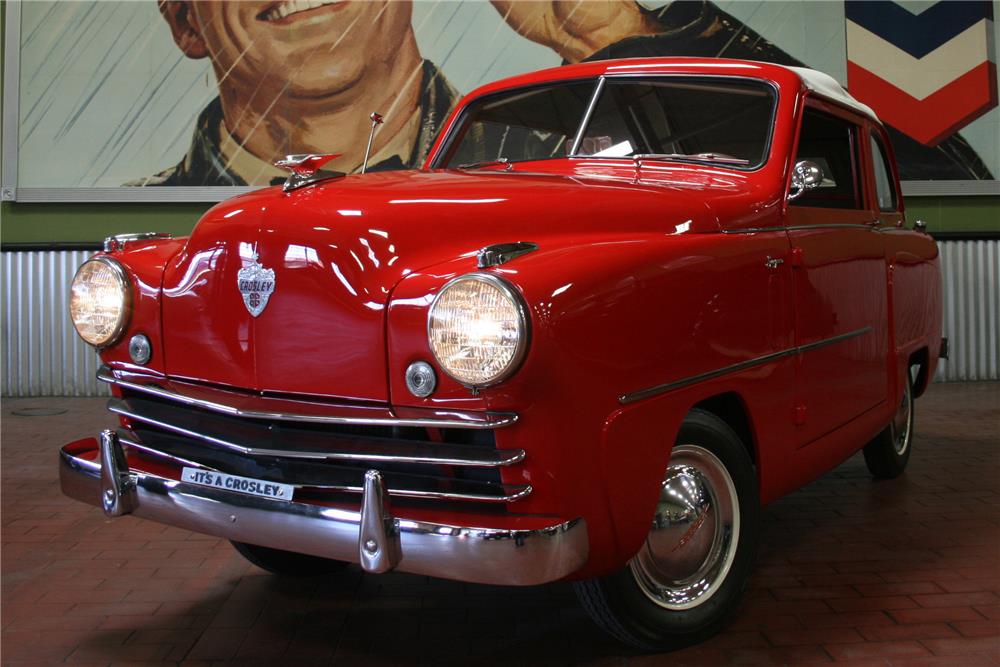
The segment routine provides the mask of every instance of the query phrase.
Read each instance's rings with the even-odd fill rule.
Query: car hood
[[[611,174],[573,176],[410,171],[350,176],[285,193],[275,187],[234,198],[213,208],[202,218],[185,247],[164,270],[162,311],[166,371],[172,375],[262,391],[327,395],[343,399],[386,402],[385,311],[392,288],[406,275],[466,256],[473,271],[476,251],[495,242],[531,241],[543,246],[610,234],[715,230],[718,224],[700,189],[645,184]],[[258,264],[265,277],[249,289],[265,287],[273,270],[273,291],[255,317],[241,295],[241,272]]]

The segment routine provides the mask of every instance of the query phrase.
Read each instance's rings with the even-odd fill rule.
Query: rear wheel
[[[696,409],[684,421],[668,465],[649,534],[639,551],[624,568],[606,577],[574,584],[580,601],[597,624],[620,641],[640,649],[650,651],[675,649],[701,641],[717,632],[738,603],[756,555],[758,536],[759,502],[756,478],[749,454],[737,435],[718,416]]]
[[[240,542],[232,541],[231,543],[237,551],[249,561],[260,568],[272,573],[285,576],[301,577],[314,576],[338,572],[347,566],[347,562],[326,559],[310,555],[276,549]]]
[[[890,479],[899,476],[906,468],[910,455],[914,421],[913,375],[912,368],[907,370],[903,395],[892,420],[886,428],[864,448],[863,453],[869,471],[875,478]]]

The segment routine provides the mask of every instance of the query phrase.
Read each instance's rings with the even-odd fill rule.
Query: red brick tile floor
[[[404,574],[368,576],[355,567],[335,577],[289,580],[272,577],[248,564],[224,541],[128,517],[107,521],[100,511],[62,497],[57,482],[56,450],[62,443],[112,424],[100,399],[5,399],[2,408],[2,664],[166,664],[205,665],[218,663],[300,665],[514,664],[685,665],[834,663],[853,666],[1000,665],[1000,383],[938,384],[917,405],[917,435],[908,472],[895,481],[872,482],[859,454],[829,474],[766,508],[759,562],[742,605],[725,632],[700,645],[666,655],[640,656],[605,638],[585,617],[566,583],[519,590],[463,584]],[[14,417],[12,411],[32,407],[66,410],[57,416]]]

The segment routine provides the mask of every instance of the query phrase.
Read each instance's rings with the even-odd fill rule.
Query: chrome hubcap
[[[913,402],[911,389],[912,381],[907,381],[902,398],[890,426],[892,439],[895,452],[899,455],[904,454],[909,445],[911,437],[913,416]]]
[[[646,596],[657,605],[674,610],[684,610],[700,605],[715,594],[731,568],[739,538],[739,501],[732,479],[722,462],[708,450],[695,445],[682,445],[674,448],[666,473],[651,530],[642,548],[630,562],[630,567],[637,583]]]

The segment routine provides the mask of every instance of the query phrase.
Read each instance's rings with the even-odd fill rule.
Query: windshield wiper
[[[495,159],[457,165],[459,170],[472,170],[484,168],[492,166],[504,166],[506,171],[510,171],[513,167],[513,165],[508,158],[504,157]]]
[[[670,153],[650,153],[648,154],[637,154],[630,156],[637,163],[643,159],[652,160],[706,162],[744,166],[750,166],[749,160],[711,153],[686,154]]]

